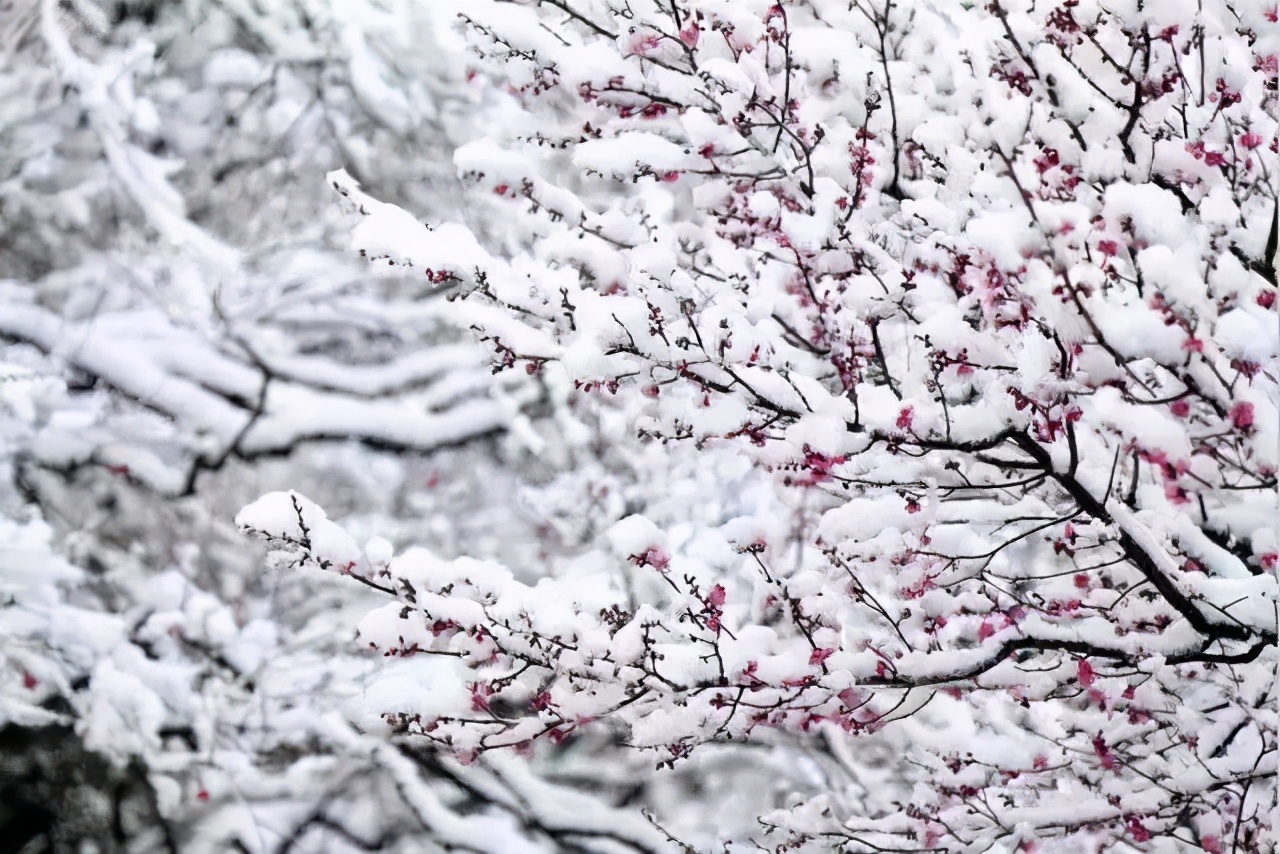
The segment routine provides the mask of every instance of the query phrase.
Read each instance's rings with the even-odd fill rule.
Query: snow
[[[631,515],[617,522],[607,531],[607,536],[616,554],[626,557],[644,554],[651,549],[664,550],[666,545],[665,537],[651,520],[639,515]]]
[[[264,71],[261,63],[251,54],[246,51],[233,48],[229,48],[214,53],[204,65],[204,81],[206,85],[216,87],[249,88],[260,82]]]
[[[269,537],[300,544],[318,561],[349,570],[362,562],[363,554],[352,538],[340,526],[329,520],[323,510],[309,500],[293,491],[269,493],[243,509],[236,516],[236,525]]]
[[[1214,331],[1214,340],[1228,356],[1264,363],[1274,361],[1280,354],[1280,330],[1271,318],[1260,312],[1242,308],[1236,308],[1221,314],[1217,319]]]
[[[110,759],[109,781],[144,779],[185,851],[470,848],[483,852],[757,850],[1162,850],[1235,834],[1260,851],[1274,848],[1273,786],[1248,785],[1274,736],[1277,393],[1275,290],[1256,270],[1271,213],[1268,12],[1256,4],[1227,17],[1190,3],[859,5],[733,0],[678,4],[407,2],[285,5],[193,2],[106,13],[44,1],[0,9],[0,126],[17,129],[1,155],[0,207],[10,225],[0,262],[0,725],[41,727]],[[41,736],[4,748],[0,765],[57,758]]]
[[[1134,184],[1123,182],[1117,182],[1109,185],[1104,195],[1104,210],[1107,216],[1115,221],[1126,217],[1133,221],[1137,236],[1152,243],[1167,247],[1177,247],[1183,245],[1189,237],[1177,198],[1169,191],[1150,184]]]
[[[690,162],[686,152],[678,145],[654,133],[640,132],[630,132],[614,138],[588,141],[576,147],[573,163],[581,169],[598,172],[604,175],[631,176],[639,164],[657,172],[679,169]]]

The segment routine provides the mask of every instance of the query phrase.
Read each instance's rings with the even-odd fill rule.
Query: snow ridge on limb
[[[106,424],[69,445],[48,429],[33,461],[59,468],[88,461],[117,470],[164,494],[189,495],[199,472],[218,468],[230,457],[246,461],[263,455],[284,454],[307,442],[356,440],[378,448],[421,452],[463,443],[502,431],[512,407],[490,396],[492,383],[483,353],[468,345],[445,343],[381,364],[343,365],[323,356],[273,355],[267,342],[260,350],[249,343],[256,330],[251,327],[225,341],[206,339],[155,310],[120,311],[74,324],[36,306],[22,305],[15,300],[0,319],[0,334],[33,344],[75,369],[102,381],[123,398],[166,419],[174,436],[170,447],[159,451]]]

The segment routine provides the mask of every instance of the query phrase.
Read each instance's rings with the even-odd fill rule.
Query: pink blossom
[[[1091,742],[1093,749],[1103,767],[1108,770],[1115,770],[1118,765],[1117,758],[1106,743],[1105,738],[1100,734],[1092,738]]]
[[[835,651],[829,648],[814,648],[809,657],[809,662],[810,666],[821,666]]]
[[[1262,135],[1251,131],[1241,135],[1239,141],[1242,146],[1247,149],[1253,149],[1261,146],[1264,141]]]
[[[807,444],[804,448],[804,467],[810,471],[813,483],[823,482],[830,479],[832,470],[837,466],[843,464],[847,461],[847,457],[843,455],[827,455],[812,449]]]
[[[626,40],[624,51],[626,55],[635,55],[644,56],[654,51],[660,43],[662,38],[660,34],[648,29],[641,29],[631,34]]]
[[[845,688],[838,693],[837,697],[847,709],[851,709],[861,705],[865,699],[858,689],[854,688]]]
[[[663,550],[655,546],[646,549],[642,554],[631,556],[631,560],[639,566],[651,566],[661,573],[667,572],[669,567],[670,558]]]
[[[680,29],[679,34],[680,39],[687,47],[692,48],[697,46],[700,36],[701,30],[695,17],[690,14],[687,18],[685,25]]]
[[[726,590],[722,585],[717,584],[712,587],[707,596],[706,600],[708,605],[718,608],[724,605],[726,598]]]
[[[485,683],[470,683],[469,687],[470,695],[470,702],[471,710],[477,712],[490,712],[490,698],[493,694],[493,690],[491,686]]]
[[[1254,407],[1252,403],[1245,401],[1239,401],[1232,406],[1229,414],[1232,425],[1235,429],[1246,433],[1251,432],[1254,428]]]
[[[1151,840],[1151,832],[1139,821],[1137,817],[1130,817],[1127,823],[1127,827],[1129,834],[1136,842],[1142,843]]]
[[[912,406],[907,406],[900,410],[895,423],[897,428],[901,430],[908,431],[912,430],[913,418],[914,415]]]

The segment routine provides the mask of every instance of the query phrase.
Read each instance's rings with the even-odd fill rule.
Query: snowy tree
[[[567,399],[565,444],[599,429],[594,489],[568,476],[547,488],[549,514],[591,520],[550,578],[534,583],[491,561],[364,549],[298,493],[272,493],[244,510],[238,522],[276,547],[278,566],[308,565],[342,575],[389,600],[358,622],[359,643],[390,659],[384,683],[366,699],[391,728],[475,762],[512,749],[555,763],[560,750],[602,734],[675,770],[726,747],[744,776],[781,751],[805,776],[744,828],[715,828],[715,787],[679,806],[651,802],[672,843],[701,850],[1272,851],[1276,843],[1276,490],[1280,335],[1276,323],[1277,28],[1275,7],[1261,2],[986,4],[721,0],[476,3],[464,10],[476,75],[506,88],[509,122],[453,156],[482,220],[446,216],[431,229],[336,172],[330,180],[360,216],[352,239],[364,255],[420,270],[453,290],[456,315],[493,348],[496,366],[537,376]]]

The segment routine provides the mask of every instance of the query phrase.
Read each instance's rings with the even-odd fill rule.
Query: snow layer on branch
[[[326,179],[362,218],[352,232],[352,244],[373,259],[426,267],[467,280],[475,271],[486,267],[489,256],[479,245],[469,230],[456,224],[446,223],[433,229],[427,227],[401,208],[375,200],[359,190],[359,184],[342,169],[326,174]]]
[[[363,554],[353,539],[339,526],[329,520],[323,510],[309,500],[293,491],[269,493],[241,510],[236,517],[237,526],[258,533],[270,539],[300,545],[315,555],[318,562],[330,565],[345,572],[353,571],[362,560]]]

